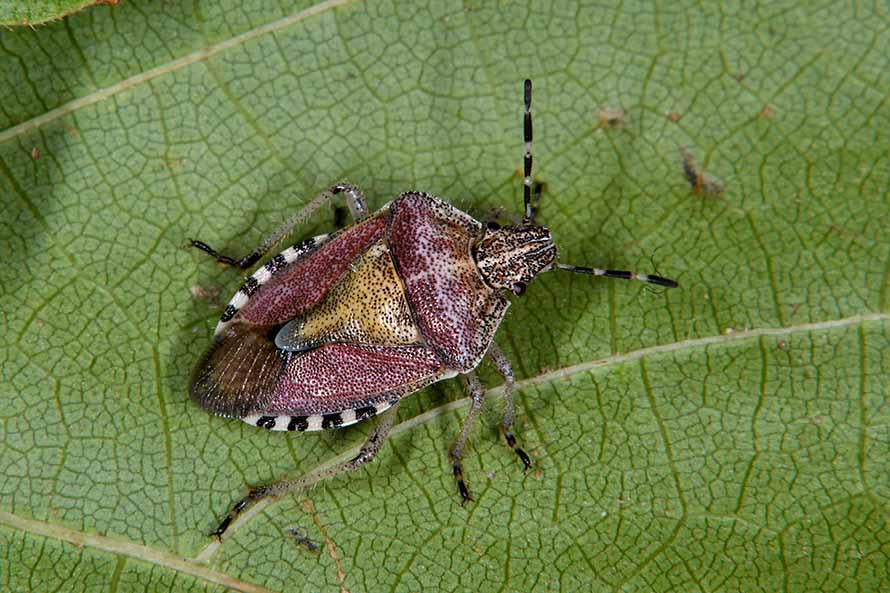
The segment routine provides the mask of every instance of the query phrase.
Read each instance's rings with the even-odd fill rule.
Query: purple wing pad
[[[269,326],[284,323],[305,312],[320,302],[343,275],[355,259],[366,249],[384,235],[387,213],[383,213],[346,230],[321,246],[307,257],[299,259],[280,271],[266,284],[262,285],[238,313],[235,319],[263,326]]]
[[[323,414],[355,409],[384,400],[410,393],[441,378],[445,369],[433,350],[420,346],[403,346],[393,347],[330,343],[306,352],[291,355],[285,371],[281,376],[272,396],[262,413],[272,415],[304,415]]]

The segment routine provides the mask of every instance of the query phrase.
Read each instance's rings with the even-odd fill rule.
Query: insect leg
[[[335,206],[334,211],[333,221],[335,229],[339,230],[347,226],[348,209],[343,206]]]
[[[397,401],[391,408],[381,415],[379,421],[361,448],[357,456],[352,459],[331,467],[315,471],[293,480],[284,480],[268,485],[252,488],[245,497],[236,503],[214,532],[209,535],[220,538],[230,525],[247,507],[264,498],[281,496],[285,494],[304,490],[324,480],[356,469],[373,460],[381,449],[395,420],[399,404]]]
[[[482,408],[484,393],[476,374],[472,371],[462,376],[466,387],[470,394],[472,400],[469,412],[465,420],[460,433],[451,450],[451,455],[453,471],[462,499],[462,504],[473,499],[464,480],[461,461],[463,451],[473,426]]]
[[[522,462],[526,470],[531,468],[531,460],[527,454],[518,444],[512,432],[514,421],[514,411],[513,388],[515,379],[511,363],[496,344],[492,343],[487,354],[490,359],[504,379],[504,411],[501,424],[501,429],[508,445],[515,452]]]
[[[354,219],[360,219],[367,214],[366,200],[360,189],[348,183],[339,183],[318,195],[290,218],[251,252],[243,257],[237,258],[221,254],[202,241],[191,239],[190,244],[214,257],[219,263],[243,269],[247,269],[251,267],[296,226],[304,222],[319,208],[339,195],[344,194],[347,205]]]

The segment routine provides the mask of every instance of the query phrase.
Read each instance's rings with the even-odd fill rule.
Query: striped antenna
[[[530,222],[534,222],[535,214],[532,204],[531,196],[532,180],[532,141],[533,135],[531,105],[532,91],[532,81],[527,78],[524,82],[524,103],[525,107],[524,116],[524,157],[523,159],[524,179],[523,183],[525,220]]]
[[[678,287],[678,283],[674,280],[655,275],[638,274],[630,271],[614,270],[609,270],[596,268],[592,268],[555,263],[555,268],[575,273],[585,274],[589,275],[640,281],[668,288],[674,288]]]

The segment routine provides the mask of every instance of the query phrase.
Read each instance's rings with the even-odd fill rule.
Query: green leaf
[[[101,4],[117,4],[120,0],[0,0],[0,26],[34,26],[57,20],[77,12],[85,8]]]
[[[768,1],[756,6],[540,3],[338,2],[291,6],[259,2],[135,3],[86,12],[42,28],[2,33],[0,108],[0,308],[2,312],[0,460],[0,589],[7,591],[434,591],[876,591],[890,579],[890,430],[890,275],[888,230],[890,42],[885,7]],[[680,290],[650,292],[636,284],[555,273],[542,276],[514,304],[497,337],[519,375],[517,435],[535,463],[529,476],[497,436],[499,380],[489,368],[482,375],[493,396],[464,463],[475,501],[461,507],[446,455],[468,406],[456,380],[437,385],[405,400],[392,439],[374,464],[300,495],[254,506],[219,545],[206,535],[250,485],[298,475],[354,455],[369,427],[311,435],[273,433],[204,413],[187,396],[188,377],[239,277],[184,245],[194,236],[235,255],[245,253],[318,191],[343,178],[360,185],[377,207],[409,187],[431,191],[482,219],[495,207],[518,214],[521,198],[521,80],[534,79],[535,176],[547,186],[540,209],[567,262],[659,273],[680,280]],[[324,212],[301,235],[331,230],[333,214]],[[287,534],[290,527],[321,547],[314,554]]]

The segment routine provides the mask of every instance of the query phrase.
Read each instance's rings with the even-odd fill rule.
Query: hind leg
[[[356,457],[333,467],[316,471],[293,480],[285,480],[251,489],[246,496],[236,503],[214,532],[210,534],[220,539],[229,526],[248,506],[268,497],[278,497],[288,493],[302,491],[322,481],[357,469],[373,460],[381,449],[394,423],[399,404],[397,402],[381,416],[379,421]]]

